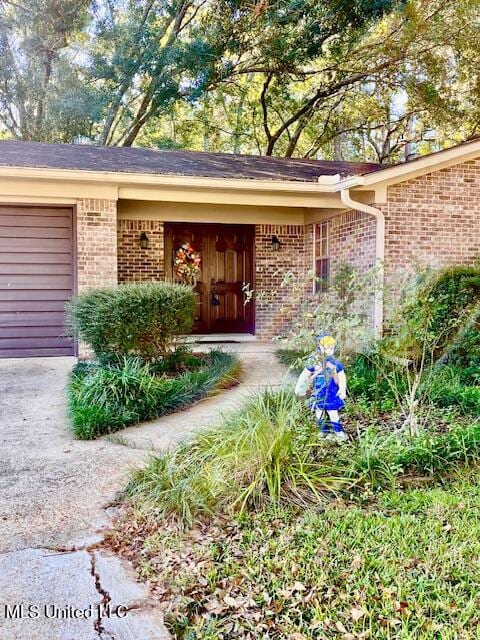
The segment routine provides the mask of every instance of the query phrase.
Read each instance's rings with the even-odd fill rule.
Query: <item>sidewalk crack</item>
[[[96,568],[96,564],[94,551],[90,550],[88,551],[91,561],[91,575],[93,576],[95,584],[95,588],[102,598],[102,602],[97,609],[97,617],[94,623],[94,628],[99,637],[100,640],[115,640],[114,636],[104,628],[102,620],[102,609],[106,610],[111,601],[111,597],[109,593],[102,588],[99,574]]]

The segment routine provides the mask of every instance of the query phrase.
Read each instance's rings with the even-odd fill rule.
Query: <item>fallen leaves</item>
[[[355,622],[359,620],[364,616],[367,614],[366,610],[362,608],[351,607],[349,614],[353,621]]]
[[[111,535],[111,546],[134,562],[148,580],[159,605],[174,622],[200,639],[212,628],[218,640],[259,640],[265,638],[292,640],[310,640],[317,638],[336,640],[372,640],[376,637],[398,638],[411,623],[424,620],[423,605],[411,598],[411,591],[402,587],[392,577],[390,564],[386,574],[382,561],[368,543],[363,547],[359,538],[352,547],[347,535],[337,533],[333,543],[324,532],[322,537],[309,519],[268,521],[252,518],[246,526],[227,519],[213,523],[199,523],[190,531],[182,531],[169,524],[141,525],[132,518],[120,533]],[[398,573],[414,581],[418,573],[427,570],[429,565],[421,546],[411,545],[395,566]],[[438,535],[447,541],[459,526],[449,514],[443,514],[434,527]],[[449,596],[442,610],[452,617],[456,616],[456,605]],[[330,515],[333,531],[337,525],[339,504]],[[474,563],[480,556],[471,554]],[[427,624],[437,625],[439,621],[433,620]],[[327,518],[323,511],[317,518]]]

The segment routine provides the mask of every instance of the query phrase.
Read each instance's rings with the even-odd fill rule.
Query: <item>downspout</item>
[[[381,285],[380,291],[375,290],[374,307],[374,331],[377,338],[381,337],[383,328],[383,297],[384,269],[385,245],[385,218],[383,212],[379,209],[369,205],[353,200],[350,195],[350,188],[340,190],[341,202],[351,209],[360,211],[372,216],[376,219],[376,234],[375,257],[376,264],[378,271],[378,278]]]

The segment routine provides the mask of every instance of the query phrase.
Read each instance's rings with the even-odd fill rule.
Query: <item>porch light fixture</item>
[[[271,243],[272,245],[273,251],[278,252],[280,248],[281,244],[280,240],[279,239],[276,235],[272,235]]]
[[[140,236],[140,240],[139,241],[141,249],[148,249],[149,247],[149,239],[146,233],[144,232],[142,232]]]

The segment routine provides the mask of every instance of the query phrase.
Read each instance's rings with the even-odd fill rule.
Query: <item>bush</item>
[[[419,362],[425,353],[432,362],[441,358],[445,361],[454,351],[457,364],[470,365],[470,354],[480,349],[480,334],[478,322],[480,291],[480,268],[472,266],[454,266],[423,276],[423,280],[416,286],[408,300],[400,307],[387,330],[390,335],[382,341],[382,347],[386,353],[410,359],[415,362]],[[469,354],[461,346],[466,336],[469,342]]]
[[[74,335],[91,346],[98,359],[105,361],[135,355],[146,361],[158,359],[166,356],[179,335],[188,334],[193,327],[195,308],[195,299],[193,291],[184,285],[163,282],[121,285],[117,288],[93,290],[73,298],[68,305],[69,325]]]
[[[144,362],[137,357],[125,357],[119,366],[108,364],[99,365],[80,363],[73,370],[68,387],[69,408],[74,432],[79,439],[92,439],[103,434],[111,433],[132,424],[153,419],[193,403],[214,390],[233,383],[239,372],[238,360],[232,355],[217,351],[213,351],[202,359],[198,358],[189,361],[192,368],[174,377],[170,377],[165,374],[158,375],[154,366]]]
[[[428,400],[441,407],[459,406],[466,413],[471,413],[474,415],[480,415],[480,387],[478,384],[478,373],[475,374],[473,369],[467,370],[457,366],[445,365],[438,368],[433,374],[426,386],[426,396]]]

